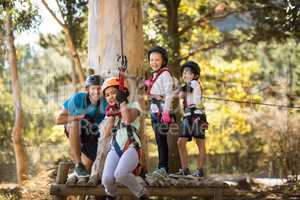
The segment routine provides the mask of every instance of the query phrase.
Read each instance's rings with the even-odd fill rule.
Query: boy
[[[197,171],[194,175],[198,177],[204,177],[203,167],[205,162],[206,157],[205,140],[205,129],[207,129],[208,124],[206,120],[206,116],[202,105],[201,98],[201,88],[198,80],[200,76],[200,69],[198,64],[192,61],[187,61],[181,68],[182,79],[186,84],[180,89],[179,97],[184,98],[184,115],[182,124],[183,128],[180,134],[177,142],[181,163],[181,168],[177,174],[178,175],[189,175],[190,171],[188,167],[188,156],[186,147],[186,143],[192,140],[192,137],[194,137],[196,141],[198,147],[199,155],[197,162]]]

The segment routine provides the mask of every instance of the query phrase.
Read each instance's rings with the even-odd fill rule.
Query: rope
[[[202,98],[208,99],[211,100],[221,101],[228,102],[232,102],[242,104],[250,104],[259,105],[275,107],[284,108],[296,109],[300,109],[300,106],[293,106],[283,105],[267,103],[261,102],[263,103],[250,101],[245,101],[230,99],[219,98],[217,97],[202,96]]]
[[[122,1],[120,0],[118,2],[119,13],[119,17],[120,33],[121,55],[119,56],[118,57],[117,61],[120,62],[120,66],[118,67],[119,71],[119,84],[120,82],[119,89],[122,91],[124,91],[124,75],[127,68],[127,58],[128,57],[124,56],[124,49],[123,42],[124,44],[123,37],[123,30],[122,13]]]
[[[119,10],[119,18],[120,32],[120,36],[121,50],[121,54],[122,58],[124,54],[123,51],[123,29],[122,14],[122,1],[120,0],[118,2],[119,6],[118,4]]]

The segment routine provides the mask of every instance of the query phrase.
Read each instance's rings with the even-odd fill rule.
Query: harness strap
[[[150,91],[152,88],[157,79],[162,73],[166,71],[170,73],[171,74],[169,70],[167,69],[169,68],[164,67],[160,69],[159,69],[156,76],[155,77],[154,79],[154,72],[150,78],[150,86],[149,86],[147,91],[147,95],[150,95]]]
[[[134,137],[133,132],[137,133],[137,129],[135,127],[121,123],[121,122],[120,118],[117,125],[118,126],[113,128],[113,136],[112,145],[113,145],[115,150],[119,157],[121,157],[124,152],[128,149],[131,144],[135,143],[134,146],[138,154],[139,161],[137,167],[134,169],[133,174],[136,175],[140,175],[140,174],[142,170],[141,162],[142,154],[142,149],[139,147],[137,142]],[[122,152],[120,145],[117,143],[116,138],[116,133],[118,129],[122,128],[122,126],[127,128],[128,139],[126,142]],[[139,136],[138,133],[137,136]]]
[[[133,132],[137,133],[137,129],[134,127],[130,125],[126,125],[122,123],[121,124],[121,120],[119,120],[117,126],[113,128],[113,137],[112,144],[114,147],[118,155],[121,157],[123,153],[124,152],[128,149],[131,144],[134,144],[134,146],[136,149],[140,149],[140,148],[137,141],[135,140]],[[127,129],[128,139],[125,144],[123,150],[121,148],[119,144],[117,143],[116,138],[116,134],[118,129],[123,128],[121,127],[126,127]],[[139,138],[138,134],[137,135]]]

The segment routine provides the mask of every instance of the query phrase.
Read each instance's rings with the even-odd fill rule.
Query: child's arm
[[[104,134],[104,138],[107,138],[111,135],[113,126],[114,125],[115,117],[113,116],[109,116],[111,117],[108,117],[107,121],[108,119],[108,121],[105,127],[104,128],[103,132]]]

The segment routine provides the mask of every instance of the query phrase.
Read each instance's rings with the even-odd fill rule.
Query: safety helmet
[[[166,67],[168,62],[168,54],[166,50],[166,49],[163,48],[159,46],[154,46],[156,47],[152,47],[148,52],[148,60],[150,60],[150,54],[154,52],[160,53],[162,56],[163,60],[162,67]]]
[[[191,61],[187,61],[186,63],[181,66],[181,75],[183,72],[184,68],[190,68],[192,70],[194,74],[200,76],[200,69],[199,65],[195,62]]]
[[[90,75],[87,77],[84,85],[86,86],[84,87],[88,87],[92,85],[100,85],[102,84],[104,80],[103,79],[100,75],[94,74],[92,75]]]
[[[117,77],[112,77],[107,79],[106,79],[103,84],[101,88],[102,89],[102,93],[104,94],[105,90],[110,87],[119,87],[120,83],[119,78]],[[128,90],[128,87],[126,82],[124,79],[124,89],[127,90]]]

